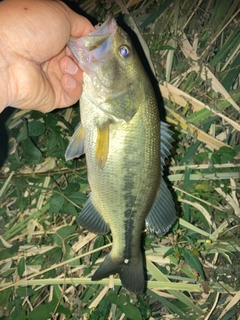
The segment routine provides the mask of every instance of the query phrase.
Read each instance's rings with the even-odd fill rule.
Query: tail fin
[[[145,281],[143,263],[142,255],[140,252],[138,257],[137,262],[129,260],[122,260],[114,261],[111,257],[111,252],[103,262],[94,274],[91,280],[99,280],[103,278],[107,277],[112,274],[119,273],[120,278],[123,286],[128,290],[136,294],[142,293],[145,288]]]

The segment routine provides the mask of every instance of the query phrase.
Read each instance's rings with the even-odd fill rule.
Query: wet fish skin
[[[87,163],[89,183],[92,191],[79,216],[78,223],[88,230],[98,234],[105,234],[111,231],[113,238],[113,245],[110,253],[92,277],[93,280],[98,280],[118,272],[123,286],[134,293],[144,292],[145,284],[143,261],[141,250],[141,236],[145,221],[149,231],[160,236],[168,231],[175,219],[175,210],[172,197],[164,181],[161,177],[161,167],[172,140],[170,132],[165,125],[161,125],[162,135],[166,139],[161,143],[163,152],[160,157],[160,123],[157,104],[152,86],[128,35],[118,26],[113,18],[109,17],[103,25],[85,37],[78,39],[71,39],[68,45],[77,59],[81,68],[85,71],[83,92],[80,100],[81,122],[70,141],[65,158],[70,159],[85,153]]]

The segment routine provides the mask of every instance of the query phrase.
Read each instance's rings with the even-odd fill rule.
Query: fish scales
[[[85,71],[83,91],[80,102],[81,122],[70,141],[65,158],[70,159],[85,152],[88,172],[88,178],[91,189],[91,195],[80,214],[78,220],[80,224],[89,230],[99,234],[112,233],[113,245],[110,253],[93,276],[92,280],[98,280],[111,274],[119,273],[123,286],[129,290],[136,293],[144,292],[145,284],[143,261],[141,250],[141,236],[145,221],[150,233],[155,233],[160,236],[169,230],[175,218],[175,210],[171,195],[164,181],[161,177],[161,164],[165,157],[160,156],[160,123],[156,99],[151,84],[127,34],[119,28],[113,18],[109,17],[103,25],[82,39],[73,39],[69,41],[69,47],[79,62],[80,67]],[[162,125],[163,135],[168,145],[172,142],[171,135]]]
[[[146,214],[150,209],[156,195],[160,177],[159,155],[159,148],[154,147],[160,145],[159,136],[159,120],[157,116],[157,107],[151,87],[141,88],[146,91],[146,99],[150,94],[154,103],[152,106],[152,112],[146,112],[145,103],[148,101],[143,102],[133,120],[127,123],[122,122],[110,125],[109,151],[107,161],[103,169],[96,166],[95,153],[95,145],[90,142],[97,140],[97,129],[93,127],[92,122],[94,117],[101,122],[101,117],[105,122],[105,115],[102,111],[98,109],[83,95],[81,102],[81,115],[83,126],[86,127],[85,134],[86,139],[85,144],[85,150],[88,167],[88,177],[91,188],[94,192],[92,195],[92,200],[94,205],[99,212],[103,212],[106,222],[111,224],[111,229],[114,241],[112,256],[122,255],[124,248],[129,252],[134,245],[137,256],[140,249],[139,243],[140,239],[139,234],[142,230]],[[141,215],[134,219],[134,215],[139,212],[139,208],[142,208]],[[151,124],[151,128],[145,125],[147,117]],[[119,214],[123,215],[123,219],[119,220]],[[130,228],[132,232],[128,234],[127,229]],[[142,175],[138,174],[141,169]],[[129,260],[130,256],[125,257]],[[132,231],[136,228],[136,232]]]

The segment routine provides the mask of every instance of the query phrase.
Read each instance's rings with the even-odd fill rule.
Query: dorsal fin
[[[166,123],[161,121],[160,124],[160,141],[161,159],[161,168],[163,168],[165,164],[165,158],[167,158],[170,154],[170,149],[172,148],[172,144],[171,143],[175,140],[172,138],[173,132],[169,129],[169,125]]]

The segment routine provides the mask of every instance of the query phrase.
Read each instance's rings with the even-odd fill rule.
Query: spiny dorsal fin
[[[168,127],[170,126],[166,123],[161,121],[160,124],[160,140],[161,158],[161,171],[165,164],[165,158],[167,158],[170,154],[170,150],[172,147],[171,143],[175,140],[172,137],[173,134],[171,130]]]

